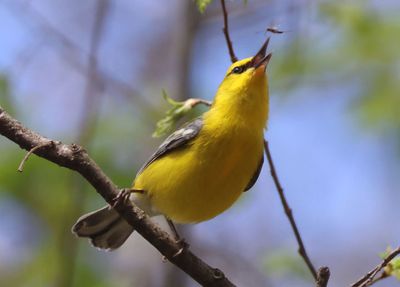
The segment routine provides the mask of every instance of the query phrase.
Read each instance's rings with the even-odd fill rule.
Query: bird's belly
[[[155,161],[142,172],[135,181],[135,187],[145,190],[151,201],[151,206],[176,222],[185,223],[203,221],[214,217],[229,208],[238,198],[242,194],[257,168],[263,151],[262,137],[253,137],[227,138],[220,141],[213,140],[213,144],[204,145],[199,141],[191,146],[171,153]]]

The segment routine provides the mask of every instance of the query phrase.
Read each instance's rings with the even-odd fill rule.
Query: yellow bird
[[[176,223],[195,223],[210,219],[228,209],[242,194],[253,186],[257,179],[263,163],[263,150],[264,130],[268,116],[268,83],[265,71],[272,54],[266,54],[269,41],[269,37],[256,55],[233,63],[227,72],[217,92],[211,108],[199,118],[179,129],[169,136],[138,172],[131,189],[135,191],[130,195],[130,199],[148,214],[152,216],[161,214]],[[73,233],[80,237],[87,237],[96,248],[111,250],[120,247],[134,230],[113,208],[107,206],[101,209],[82,216],[72,228]]]

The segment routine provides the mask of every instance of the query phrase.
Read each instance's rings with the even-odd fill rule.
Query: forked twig
[[[371,285],[374,281],[374,279],[378,272],[379,272],[389,264],[391,260],[395,258],[396,256],[400,254],[400,246],[394,250],[378,265],[375,268],[370,271],[356,282],[351,285],[351,287],[366,287]],[[388,276],[382,276],[382,278],[380,279],[382,279]]]
[[[231,39],[230,38],[228,24],[228,14],[226,9],[225,0],[221,0],[221,4],[223,12],[224,25],[223,30],[228,48],[230,57],[232,63],[239,61],[238,60],[234,52]]]
[[[264,145],[265,151],[268,161],[270,168],[271,175],[280,197],[285,213],[289,220],[299,246],[298,252],[304,260],[313,276],[316,282],[318,278],[316,270],[308,256],[303,242],[297,226],[293,217],[292,210],[288,204],[282,187],[279,180],[272,158],[268,143],[268,141],[264,140]]]

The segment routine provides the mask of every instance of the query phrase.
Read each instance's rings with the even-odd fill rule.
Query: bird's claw
[[[131,193],[135,192],[134,191],[133,189],[124,188],[119,191],[118,195],[113,198],[112,201],[113,202],[111,206],[114,208],[115,207],[120,204],[125,203],[129,198]]]

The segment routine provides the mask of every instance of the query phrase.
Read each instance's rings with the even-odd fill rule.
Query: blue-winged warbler
[[[176,223],[194,223],[210,219],[228,209],[242,193],[252,187],[257,179],[263,163],[263,148],[264,130],[268,116],[268,83],[265,71],[272,54],[266,54],[269,38],[256,55],[233,63],[227,72],[217,92],[211,108],[201,117],[186,125],[169,136],[138,172],[133,184],[132,190],[138,191],[131,194],[130,199],[151,216],[162,214]],[[92,244],[98,248],[112,250],[122,245],[134,229],[111,207],[104,208],[82,216],[73,227],[73,231],[77,236],[90,238]]]

